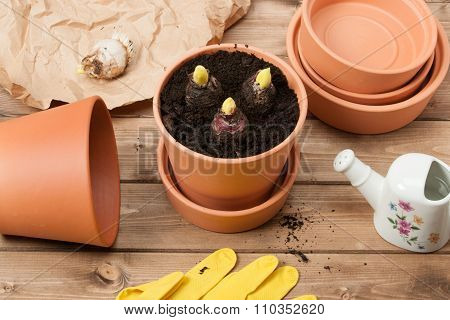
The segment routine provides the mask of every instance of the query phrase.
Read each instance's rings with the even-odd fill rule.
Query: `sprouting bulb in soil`
[[[271,68],[265,68],[267,69],[260,70],[243,83],[243,93],[245,98],[248,105],[248,109],[249,113],[254,114],[265,114],[271,109],[272,105],[274,99],[276,94],[276,90],[272,82]]]
[[[189,79],[186,89],[186,95],[185,100],[187,105],[192,108],[199,108],[205,110],[207,110],[212,108],[220,103],[223,93],[222,88],[220,83],[204,66],[198,65],[192,73],[188,75]]]
[[[245,115],[236,105],[235,101],[231,97],[226,99],[223,103],[221,107],[216,114],[211,124],[211,128],[215,138],[221,141],[231,139],[239,138],[245,131],[247,129],[248,123],[247,117]]]

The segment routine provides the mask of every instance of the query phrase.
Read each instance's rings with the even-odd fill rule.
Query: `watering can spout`
[[[384,185],[384,178],[357,158],[352,150],[347,149],[339,153],[334,160],[334,170],[344,174],[354,187],[360,191],[375,211],[379,203],[379,199],[381,198]]]

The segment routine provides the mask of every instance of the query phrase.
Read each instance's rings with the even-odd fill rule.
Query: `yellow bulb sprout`
[[[208,83],[209,79],[209,77],[208,72],[206,68],[200,65],[197,65],[193,74],[193,81],[199,86],[204,86]]]
[[[221,108],[222,113],[223,113],[226,115],[231,115],[235,112],[236,108],[236,104],[232,97],[228,97],[224,102]]]
[[[272,78],[271,76],[271,72],[270,68],[266,68],[266,69],[261,70],[258,74],[256,78],[256,82],[259,86],[262,89],[266,89],[270,86]]]

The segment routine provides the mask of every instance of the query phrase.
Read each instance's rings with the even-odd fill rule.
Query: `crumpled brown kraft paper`
[[[26,104],[41,109],[47,109],[53,100],[73,102],[92,95],[99,95],[104,99],[109,109],[152,98],[157,83],[166,68],[176,61],[180,56],[190,49],[219,41],[226,29],[246,14],[252,0],[64,0],[0,0],[0,84],[14,97],[21,100]],[[99,40],[111,37],[115,31],[124,32],[135,43],[137,54],[122,76],[113,80],[104,80],[92,79],[76,72],[81,60]]]

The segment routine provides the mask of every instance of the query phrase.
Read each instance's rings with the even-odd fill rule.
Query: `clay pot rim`
[[[421,11],[421,18],[420,23],[428,23],[431,28],[431,33],[428,38],[430,44],[422,55],[407,66],[395,69],[386,69],[386,70],[370,68],[357,65],[343,58],[335,53],[324,44],[313,29],[309,15],[305,14],[304,22],[309,34],[320,47],[323,50],[333,58],[351,69],[354,69],[363,72],[380,75],[395,75],[409,71],[423,66],[430,57],[436,46],[438,34],[438,32],[433,15],[425,1],[419,0],[410,0],[412,1],[411,5],[417,5]],[[307,10],[315,0],[304,0],[301,9],[305,8]]]
[[[192,208],[197,211],[200,211],[207,215],[221,217],[239,217],[252,215],[280,200],[283,196],[290,192],[291,188],[294,183],[299,171],[300,163],[300,148],[297,142],[295,143],[288,158],[289,165],[286,177],[282,183],[280,189],[268,199],[264,202],[254,207],[242,210],[232,211],[217,210],[204,207],[190,200],[181,193],[170,175],[168,165],[170,161],[162,137],[158,143],[157,155],[158,171],[164,186],[172,190],[166,190],[166,192],[170,192],[184,205]]]
[[[165,72],[159,81],[153,99],[153,110],[155,121],[163,137],[170,140],[173,143],[182,151],[187,153],[197,159],[208,161],[213,161],[219,163],[228,163],[233,164],[250,163],[264,158],[281,150],[294,139],[300,133],[306,119],[308,108],[307,93],[302,81],[297,73],[291,66],[280,58],[274,55],[252,46],[241,44],[224,43],[226,44],[219,44],[206,46],[190,50],[180,58],[169,68]],[[198,56],[212,52],[220,51],[220,50],[232,52],[233,51],[239,51],[250,54],[254,54],[259,58],[271,63],[280,68],[283,73],[288,72],[298,85],[301,96],[297,95],[300,111],[299,118],[294,129],[286,139],[273,148],[257,155],[243,158],[218,158],[205,155],[192,150],[177,141],[167,130],[162,122],[160,110],[160,96],[162,91],[170,78],[176,70],[189,61]]]
[[[431,56],[420,70],[413,78],[413,79],[404,86],[393,91],[376,94],[371,94],[355,93],[335,86],[320,76],[308,63],[302,52],[301,48],[300,33],[297,31],[297,45],[300,61],[302,64],[308,77],[322,89],[327,92],[333,95],[329,90],[336,92],[351,99],[357,99],[371,101],[374,103],[378,100],[392,99],[402,94],[406,91],[410,90],[417,85],[418,89],[426,80],[427,76],[432,68],[435,58],[435,51],[433,51]],[[345,100],[347,100],[340,97],[337,97]]]
[[[395,104],[375,106],[352,103],[334,96],[322,89],[311,80],[304,70],[301,64],[299,56],[296,52],[296,44],[297,34],[302,16],[302,10],[300,7],[294,15],[289,25],[286,41],[287,50],[290,63],[297,72],[303,75],[302,78],[315,93],[334,103],[353,110],[370,113],[383,113],[395,111],[410,107],[414,103],[431,95],[436,91],[446,76],[449,67],[450,59],[450,51],[447,36],[441,24],[436,20],[438,32],[438,44],[435,52],[437,57],[441,57],[442,62],[439,66],[435,65],[430,72],[437,75],[434,81],[430,82],[416,94],[409,99]]]
[[[109,160],[112,160],[116,162],[115,166],[117,167],[116,186],[116,191],[118,196],[114,201],[114,212],[110,214],[116,217],[112,219],[117,221],[113,224],[106,227],[106,230],[101,231],[105,226],[101,226],[98,217],[99,212],[94,195],[93,181],[95,178],[92,172],[91,163],[91,153],[90,149],[92,132],[91,128],[91,124],[94,119],[94,110],[97,108],[102,108],[102,110],[107,116],[103,120],[108,122],[111,127],[111,131],[113,139],[115,138],[112,120],[106,105],[102,98],[99,96],[91,96],[83,100],[90,106],[90,121],[86,123],[86,132],[88,132],[87,137],[88,141],[86,145],[87,164],[87,174],[90,193],[90,204],[93,215],[92,214],[97,231],[97,239],[108,248],[113,245],[117,237],[118,233],[120,218],[121,197],[120,196],[120,173],[118,157],[117,156]],[[117,153],[117,147],[115,139],[114,144],[116,149],[116,155]],[[113,234],[111,237],[110,232],[111,230]],[[94,242],[96,239],[90,239]],[[94,243],[86,243],[90,245]]]

